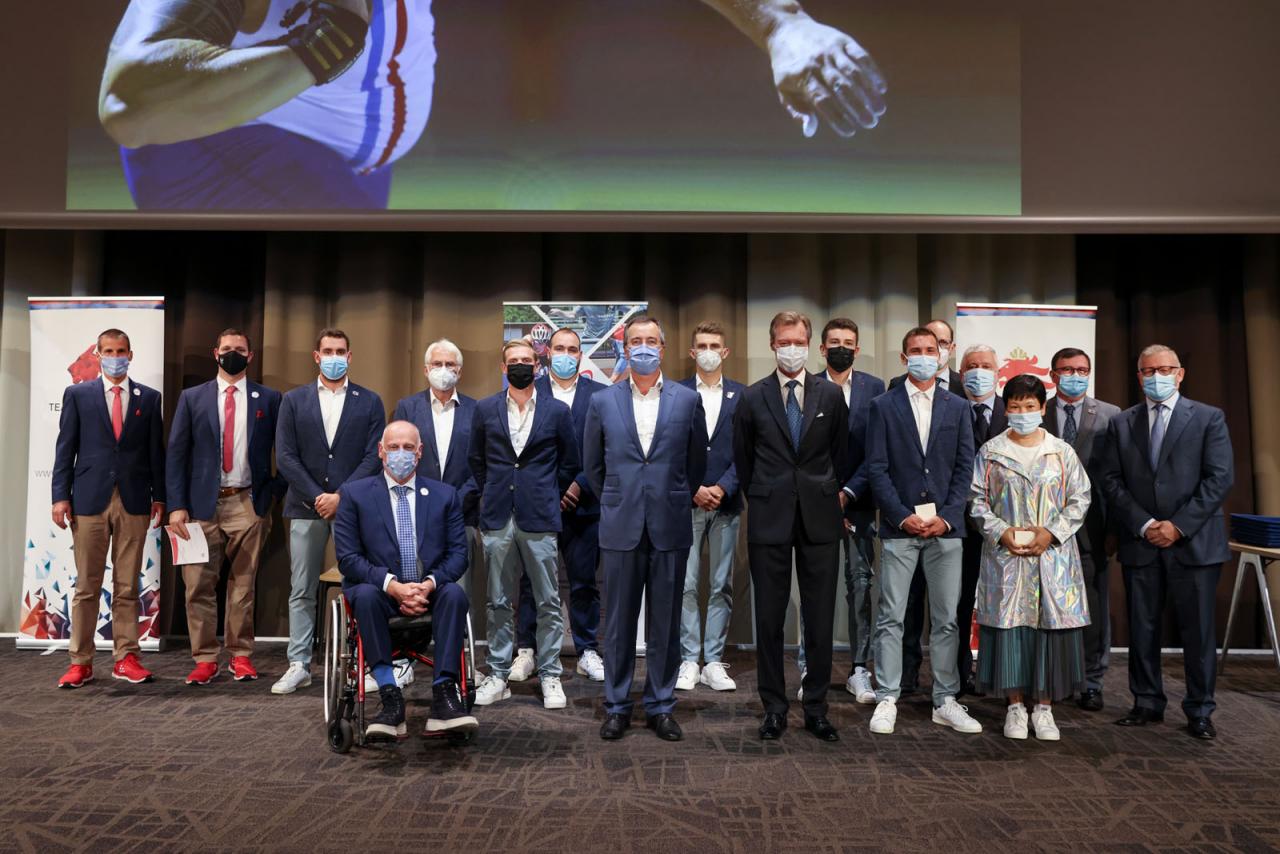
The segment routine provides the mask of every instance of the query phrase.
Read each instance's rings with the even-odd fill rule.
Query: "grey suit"
[[[1084,524],[1076,534],[1082,565],[1088,607],[1091,620],[1084,633],[1086,684],[1087,689],[1100,691],[1109,662],[1111,635],[1109,600],[1109,562],[1105,550],[1108,523],[1107,506],[1103,494],[1099,466],[1103,459],[1110,420],[1121,413],[1117,406],[1087,396],[1074,404],[1077,429],[1073,447],[1090,477],[1092,488],[1092,501]],[[1061,439],[1063,424],[1059,423],[1061,402],[1055,397],[1047,402],[1044,426],[1049,433]]]

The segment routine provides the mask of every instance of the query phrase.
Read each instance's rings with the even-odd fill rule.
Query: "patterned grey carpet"
[[[781,743],[759,743],[753,658],[737,652],[730,660],[739,690],[721,695],[703,687],[682,697],[677,713],[687,736],[679,745],[661,742],[638,722],[620,743],[604,743],[596,736],[601,713],[599,686],[565,672],[569,709],[543,711],[533,681],[516,687],[512,699],[480,711],[482,729],[475,744],[461,749],[415,737],[394,747],[357,749],[343,757],[330,752],[324,740],[319,684],[286,698],[269,695],[270,682],[284,669],[283,646],[269,646],[256,656],[263,680],[238,684],[225,677],[200,690],[181,684],[191,660],[178,652],[144,656],[160,679],[142,687],[111,681],[106,654],[98,655],[99,681],[77,691],[54,690],[66,656],[20,652],[7,645],[0,652],[0,850],[7,851],[607,851],[611,852],[900,851],[1270,851],[1280,849],[1280,675],[1269,658],[1235,658],[1219,683],[1218,741],[1197,743],[1181,731],[1181,666],[1174,657],[1164,664],[1172,711],[1163,725],[1130,731],[1110,722],[1128,707],[1124,656],[1112,667],[1106,711],[1094,715],[1065,707],[1058,713],[1061,743],[1013,742],[1002,737],[1003,706],[990,698],[968,701],[987,731],[965,737],[932,724],[925,694],[904,698],[896,735],[869,735],[870,708],[835,690],[831,719],[842,730],[839,744],[821,744],[802,730],[798,708]],[[428,672],[410,687],[410,732],[420,733],[429,692]]]

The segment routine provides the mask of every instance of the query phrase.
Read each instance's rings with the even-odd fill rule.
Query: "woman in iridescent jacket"
[[[1090,481],[1073,448],[1040,427],[1046,399],[1044,383],[1030,374],[1011,379],[1002,390],[1010,429],[985,443],[975,458],[971,510],[984,538],[976,601],[979,641],[978,690],[1006,695],[1009,702],[1003,734],[1010,738],[1027,739],[1028,717],[1038,739],[1056,741],[1061,737],[1052,715],[1051,704],[1082,690],[1084,682],[1083,627],[1090,623],[1082,571],[1075,535],[1083,522],[1090,503]],[[1038,703],[1029,717],[1023,701]]]

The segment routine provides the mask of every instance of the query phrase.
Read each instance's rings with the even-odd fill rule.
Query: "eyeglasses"
[[[1091,373],[1090,369],[1084,368],[1079,368],[1065,367],[1055,371],[1062,376],[1073,376],[1088,377]]]
[[[1181,366],[1161,366],[1157,367],[1139,368],[1139,373],[1146,378],[1151,377],[1158,373],[1161,376],[1169,376],[1181,369]]]

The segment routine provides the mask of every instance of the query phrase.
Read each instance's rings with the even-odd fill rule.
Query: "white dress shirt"
[[[324,383],[322,379],[318,378],[317,383],[319,405],[328,446],[332,448],[335,437],[347,396],[348,382],[345,378],[341,386],[337,389],[331,391]]]
[[[1149,436],[1154,427],[1157,414],[1156,407],[1161,406],[1166,407],[1160,415],[1166,436],[1162,441],[1167,441],[1167,431],[1172,412],[1180,396],[1179,392],[1175,391],[1169,398],[1164,401],[1158,402],[1146,399],[1149,429]],[[1158,520],[1151,518],[1140,528],[1140,536],[1144,536],[1148,528]]]
[[[567,388],[563,387],[553,377],[549,382],[553,397],[553,399],[564,403],[572,410],[576,394],[579,379],[575,376],[574,380]]]
[[[122,425],[127,420],[129,407],[129,397],[131,393],[131,387],[127,376],[118,386],[121,390]],[[117,387],[104,374],[102,378],[108,415],[112,412],[115,396],[112,390]]]
[[[442,476],[447,462],[449,449],[453,430],[455,413],[461,402],[455,389],[447,402],[442,403],[433,391],[428,391],[431,402],[431,407],[437,454]]]
[[[784,413],[789,391],[787,383],[793,380],[798,381],[794,390],[797,403],[802,411],[804,406],[804,391],[807,372],[803,371],[794,378],[788,377],[779,369],[776,373],[780,384],[784,411]]]
[[[931,420],[934,395],[937,384],[929,384],[926,389],[920,390],[907,379],[906,383],[922,449],[927,453],[928,449],[928,439],[931,427]]]
[[[853,371],[851,370],[844,380],[840,385],[846,406],[850,408],[851,404],[852,383]]]
[[[699,375],[695,383],[696,389],[701,398],[706,418],[707,435],[709,439],[713,434],[719,418],[724,396],[724,385],[722,374],[713,385],[707,385]]]
[[[219,459],[220,483],[221,487],[246,487],[252,484],[252,476],[248,460],[247,413],[250,407],[247,391],[247,380],[242,376],[234,385],[236,391],[233,397],[235,404],[235,416],[232,461],[232,468],[230,472],[221,471],[222,449],[221,439],[225,434],[225,418],[226,390],[230,385],[220,374],[217,378],[218,397],[216,402],[219,427]]]
[[[522,411],[517,403],[508,392],[506,399],[508,423],[512,446],[517,458],[521,455],[528,441],[532,426],[537,395],[535,390]]]
[[[384,479],[386,483],[393,517],[397,524],[397,533],[399,524],[398,507],[399,500],[394,490],[399,486],[406,486],[411,490],[406,496],[409,509],[410,520],[415,543],[417,542],[416,518],[416,510],[417,496],[415,487],[416,481],[416,474],[403,484],[398,483],[384,468]],[[387,590],[392,580],[399,580],[395,573],[396,567],[387,573],[383,583],[383,591]],[[419,557],[419,576],[422,577],[422,565]],[[434,574],[429,576],[438,587]]]
[[[641,394],[633,379],[630,380],[634,415],[637,432],[643,454],[647,457],[655,434],[661,392],[664,380],[663,376],[659,374],[657,381],[647,394]]]

